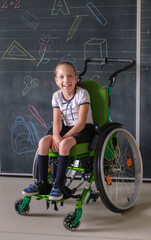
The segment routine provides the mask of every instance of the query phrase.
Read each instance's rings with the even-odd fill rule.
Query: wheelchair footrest
[[[57,204],[59,204],[55,201],[50,202],[54,205],[54,210],[57,211],[58,211],[58,207]]]

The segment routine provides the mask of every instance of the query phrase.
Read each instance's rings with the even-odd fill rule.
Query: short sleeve
[[[52,107],[55,108],[59,108],[58,98],[56,93],[54,93],[52,97]]]
[[[90,104],[90,97],[88,91],[84,89],[83,88],[79,96],[79,105]]]

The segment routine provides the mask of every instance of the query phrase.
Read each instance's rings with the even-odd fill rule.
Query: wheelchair
[[[67,199],[72,198],[76,200],[76,206],[74,211],[70,213],[64,218],[63,223],[64,227],[68,230],[74,231],[79,227],[83,210],[82,211],[82,206],[85,200],[87,205],[90,201],[96,202],[99,197],[105,206],[110,210],[116,213],[121,213],[131,208],[135,203],[139,195],[141,189],[143,173],[142,158],[136,142],[134,138],[130,132],[123,128],[122,124],[116,123],[110,121],[110,106],[111,90],[115,83],[117,75],[121,72],[125,71],[135,65],[135,61],[130,59],[102,58],[92,58],[85,61],[83,73],[79,74],[79,81],[82,87],[88,90],[90,95],[93,118],[96,133],[91,143],[84,143],[75,145],[71,150],[69,165],[66,174],[65,186],[63,190],[64,198],[58,201],[51,201],[55,210],[58,210],[58,202],[62,206]],[[109,77],[109,84],[105,89],[97,81],[89,80],[81,81],[87,70],[88,64],[91,62],[100,62],[102,67],[110,63],[121,63],[125,65],[116,71]],[[36,196],[26,196],[23,198],[18,198],[15,203],[15,209],[18,214],[23,215],[28,215],[30,208],[29,204],[32,198],[39,199],[37,200],[45,199],[47,207],[48,209],[50,204],[49,195],[38,195]],[[57,165],[58,153],[53,153],[50,148],[49,153],[48,182],[53,186],[54,183]],[[33,177],[35,181],[39,179],[37,152],[36,152],[33,164]]]

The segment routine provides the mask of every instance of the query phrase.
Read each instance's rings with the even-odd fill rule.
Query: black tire
[[[73,231],[74,231],[79,227],[81,222],[80,223],[80,219],[76,224],[76,225],[73,224],[73,220],[74,221],[76,217],[76,213],[74,212],[69,213],[64,219],[63,222],[64,227],[68,230]]]
[[[126,130],[121,127],[115,125],[111,125],[100,137],[95,154],[94,161],[94,174],[95,182],[97,189],[100,193],[101,198],[106,207],[112,211],[118,213],[122,212],[132,207],[136,201],[141,189],[143,169],[142,165],[142,161],[140,152],[135,140],[131,134]],[[129,158],[129,163],[127,162]]]
[[[20,211],[19,209],[21,206],[23,202],[23,199],[19,198],[18,198],[15,203],[15,208],[16,212],[20,215],[24,215],[24,216],[28,215],[29,211],[30,211],[30,207],[29,204],[25,204],[27,205],[24,207],[25,208]]]

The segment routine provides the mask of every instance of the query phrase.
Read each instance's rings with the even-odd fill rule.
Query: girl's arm
[[[62,139],[60,135],[60,131],[62,130],[62,121],[60,108],[53,108],[53,141],[51,149],[52,147],[52,151],[57,152],[58,152],[59,148],[59,144]]]
[[[89,108],[89,104],[83,104],[85,105],[80,105],[78,119],[78,121],[76,125],[61,138],[64,139],[68,137],[73,135],[74,134],[78,133],[84,129],[86,122],[88,112]]]
[[[53,135],[59,135],[61,130],[62,130],[62,121],[60,108],[53,108]]]

